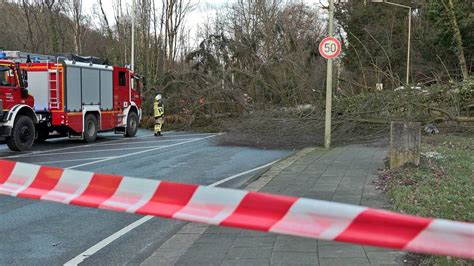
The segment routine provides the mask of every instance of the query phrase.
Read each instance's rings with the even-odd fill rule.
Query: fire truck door
[[[20,94],[19,90],[16,83],[13,69],[8,66],[0,65],[0,90],[3,94],[1,96],[3,100],[3,107],[10,107],[14,105],[19,103],[18,101]]]

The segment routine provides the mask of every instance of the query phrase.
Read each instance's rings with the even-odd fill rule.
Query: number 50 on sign
[[[341,49],[341,44],[339,40],[333,37],[326,37],[320,42],[319,47],[319,51],[322,56],[327,59],[332,59],[340,55]]]

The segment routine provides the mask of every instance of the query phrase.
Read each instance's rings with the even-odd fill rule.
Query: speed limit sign
[[[341,44],[339,40],[333,37],[326,37],[320,42],[319,47],[319,51],[322,56],[327,59],[332,59],[336,57],[340,54],[341,50]]]

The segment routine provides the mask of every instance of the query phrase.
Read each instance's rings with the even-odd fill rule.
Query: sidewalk
[[[289,265],[377,265],[402,264],[401,258],[404,252],[357,245],[280,235],[269,233],[189,223],[157,249],[142,265]],[[378,148],[352,145],[335,148],[329,151],[313,148],[305,149],[275,165],[257,180],[248,186],[245,190],[266,192],[332,201],[378,208],[388,207],[385,198],[372,182],[376,178],[378,169],[383,167],[383,161],[388,151],[384,148]]]

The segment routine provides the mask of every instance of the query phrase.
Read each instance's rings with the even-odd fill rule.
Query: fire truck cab
[[[11,150],[21,151],[29,149],[34,141],[44,141],[54,132],[70,138],[78,138],[88,142],[94,142],[99,132],[111,131],[129,137],[135,136],[141,117],[140,77],[136,75],[128,68],[97,63],[97,58],[84,58],[75,56],[71,58],[57,57],[55,61],[48,58],[47,60],[25,61],[23,56],[10,56],[20,62],[15,63],[11,61],[0,61],[0,69],[5,69],[3,73],[6,84],[11,86],[0,86],[0,96],[2,100],[3,115],[0,121],[0,141],[3,137]],[[26,91],[26,83],[30,84]]]
[[[20,65],[10,60],[4,60],[0,59],[0,141],[6,141],[11,150],[24,150],[30,148],[33,143],[35,135],[35,125],[39,122],[33,109],[34,101],[33,97],[29,94],[27,89],[28,85],[25,76],[25,72],[20,70]],[[1,53],[0,58],[2,58]]]

